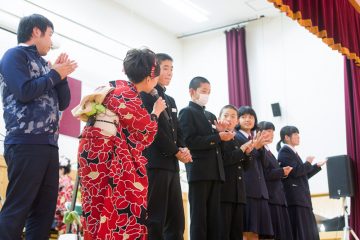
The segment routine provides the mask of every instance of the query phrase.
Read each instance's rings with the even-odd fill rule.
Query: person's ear
[[[191,97],[195,94],[195,90],[191,88],[189,89],[189,93]]]
[[[34,38],[35,37],[40,37],[42,33],[40,29],[38,27],[34,27],[33,30],[32,34]]]
[[[286,135],[285,136],[284,140],[286,144],[287,143],[288,143],[290,139],[290,137]]]

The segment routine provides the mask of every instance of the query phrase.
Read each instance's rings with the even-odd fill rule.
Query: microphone
[[[60,42],[60,41],[57,34],[56,33],[52,35],[52,39],[51,50],[59,49],[61,45]]]
[[[153,88],[150,93],[151,96],[155,97],[156,101],[159,97],[158,92],[156,88]],[[162,113],[163,113],[163,114],[167,121],[168,119],[168,122],[170,118],[165,108]]]

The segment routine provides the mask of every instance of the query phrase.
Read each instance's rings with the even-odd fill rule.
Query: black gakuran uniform
[[[220,236],[221,215],[220,208],[220,199],[221,185],[224,180],[224,170],[220,146],[221,140],[219,134],[215,129],[214,122],[216,119],[215,115],[207,111],[201,106],[191,101],[188,107],[181,110],[179,114],[179,121],[184,137],[185,142],[191,153],[193,162],[185,164],[189,186],[189,192],[190,214],[191,221],[190,226],[190,236],[191,240],[218,240]]]
[[[148,191],[148,218],[147,223],[149,240],[160,240],[165,239],[178,240],[182,240],[185,226],[181,187],[180,185],[179,164],[175,154],[179,151],[179,147],[184,147],[180,130],[178,125],[177,112],[177,108],[174,99],[166,94],[163,87],[156,85],[158,93],[166,102],[167,106],[165,110],[167,114],[161,113],[158,120],[158,131],[154,141],[149,148],[145,150],[145,155],[148,159],[147,172],[149,184]],[[142,93],[141,96],[144,104],[148,111],[152,112],[154,103],[158,98],[146,93]]]

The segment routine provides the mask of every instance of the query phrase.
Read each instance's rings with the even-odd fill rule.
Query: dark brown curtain
[[[245,34],[245,28],[237,28],[225,32],[226,36],[227,59],[228,73],[228,83],[229,99],[229,103],[235,105],[233,106],[239,107],[244,105],[251,106],[251,100],[249,83],[246,51]]]
[[[345,67],[344,71],[345,79],[345,100],[346,108],[345,106],[346,116],[346,127],[347,149],[348,154],[354,163],[354,176],[355,196],[351,200],[351,207],[350,224],[354,231],[358,234],[360,234],[360,205],[359,201],[360,197],[360,185],[359,187],[360,179],[360,67],[356,66],[353,61],[349,60],[345,58],[344,63]]]
[[[354,0],[267,0],[270,2],[274,3],[274,5],[293,19],[297,21],[311,32],[322,39],[323,41],[333,49],[338,51],[346,56],[350,59],[353,59],[357,65],[360,65],[360,13]]]

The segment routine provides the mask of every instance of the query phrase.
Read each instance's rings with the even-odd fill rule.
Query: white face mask
[[[204,106],[208,103],[209,95],[210,94],[199,94],[199,99],[195,99],[194,102],[203,107]]]

